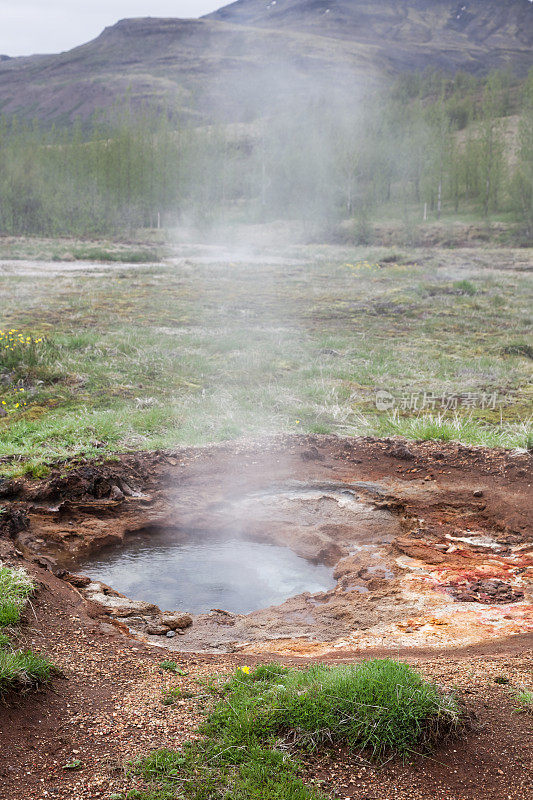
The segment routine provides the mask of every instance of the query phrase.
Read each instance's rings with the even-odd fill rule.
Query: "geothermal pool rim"
[[[58,470],[46,481],[21,481],[3,489],[12,499],[8,514],[15,529],[10,541],[26,559],[32,559],[61,575],[85,598],[101,623],[172,648],[193,651],[241,651],[321,655],[344,649],[377,647],[439,647],[473,643],[533,631],[533,533],[531,529],[531,454],[470,448],[455,444],[415,443],[398,440],[346,439],[329,436],[287,436],[267,440],[154,453],[124,454],[116,464],[77,463],[66,476]],[[380,563],[368,557],[367,541],[354,542],[344,517],[332,520],[329,507],[317,526],[314,508],[307,509],[312,525],[286,526],[281,513],[268,511],[269,534],[302,554],[335,566],[335,589],[313,596],[303,593],[275,606],[246,615],[232,614],[223,609],[194,617],[186,628],[174,627],[175,637],[152,633],[159,619],[156,609],[134,608],[110,588],[98,593],[68,570],[85,553],[124,539],[130,530],[165,524],[176,512],[185,525],[208,509],[224,529],[223,503],[244,496],[262,499],[272,495],[272,488],[323,495],[333,488],[350,504],[363,500],[365,512],[360,518],[368,534],[381,530]],[[339,511],[338,502],[326,497],[324,502]]]

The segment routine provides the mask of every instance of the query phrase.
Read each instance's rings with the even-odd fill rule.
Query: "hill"
[[[105,30],[97,39],[62,54],[0,59],[0,110],[5,114],[69,123],[76,117],[87,118],[97,109],[108,109],[128,94],[135,105],[150,104],[202,119],[250,120],[268,104],[289,103],[294,94],[307,96],[335,90],[352,95],[357,87],[400,71],[430,68],[454,71],[461,68],[478,74],[504,66],[522,74],[533,64],[533,6],[530,0],[455,0],[383,0],[378,4],[363,0],[241,0],[199,20],[142,18],[123,20]]]
[[[520,71],[527,70],[533,62],[533,8],[530,0],[381,0],[378,4],[372,0],[271,0],[267,4],[262,0],[238,0],[206,17],[233,23],[279,29],[304,31],[374,47],[387,68],[412,70],[435,67],[453,70],[462,69],[482,73],[495,68],[511,67]]]

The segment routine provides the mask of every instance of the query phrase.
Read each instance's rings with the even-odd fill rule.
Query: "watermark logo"
[[[496,392],[473,392],[453,393],[443,392],[439,393],[424,391],[411,391],[394,394],[386,390],[378,390],[375,396],[375,404],[378,411],[388,411],[392,410],[411,411],[454,411],[460,408],[479,408],[485,410],[494,410],[503,406],[510,405],[512,401],[512,397]]]
[[[387,391],[381,390],[376,393],[375,404],[376,402],[376,408],[380,411],[384,411],[393,409],[395,407],[396,399],[392,394]]]

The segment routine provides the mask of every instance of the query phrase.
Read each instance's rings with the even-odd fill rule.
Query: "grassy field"
[[[0,431],[0,453],[4,475],[28,471],[42,475],[47,462],[77,454],[93,456],[129,449],[145,449],[280,432],[398,435],[507,447],[531,447],[533,324],[531,250],[404,250],[303,246],[256,254],[242,250],[235,253],[211,247],[181,246],[170,260],[152,264],[60,262],[0,262]],[[71,245],[59,242],[48,246],[48,252],[64,253]],[[98,244],[99,249],[115,251],[116,245]]]

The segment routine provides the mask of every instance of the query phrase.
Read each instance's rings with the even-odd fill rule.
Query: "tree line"
[[[177,124],[165,114],[119,109],[110,120],[97,119],[63,128],[5,118],[0,119],[0,234],[99,235],[186,223],[207,226],[218,220],[266,221],[285,217],[333,222],[351,217],[363,220],[389,213],[413,213],[428,219],[472,213],[488,218],[497,213],[520,225],[529,237],[533,234],[533,71],[522,81],[498,71],[482,79],[460,73],[453,77],[428,73],[401,76],[392,87],[370,93],[361,102],[336,104],[326,97],[309,101],[297,97],[287,110],[242,126],[221,125],[199,126]]]

